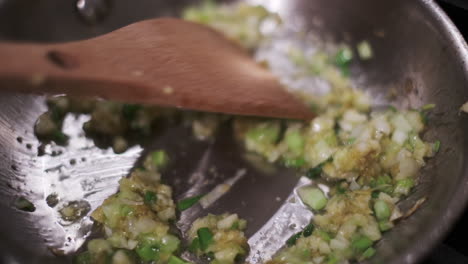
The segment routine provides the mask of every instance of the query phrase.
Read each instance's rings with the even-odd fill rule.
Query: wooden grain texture
[[[171,18],[159,18],[136,23],[99,37],[83,41],[55,44],[34,44],[0,43],[0,88],[33,93],[63,93],[84,96],[99,96],[104,98],[128,102],[145,103],[196,110],[234,114],[300,119],[310,119],[315,115],[296,98],[285,90],[274,76],[251,59],[246,52],[217,32],[199,24]]]

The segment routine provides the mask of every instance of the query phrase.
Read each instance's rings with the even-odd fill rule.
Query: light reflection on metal
[[[110,12],[112,4],[112,0],[78,0],[76,3],[76,7],[78,14],[83,21],[89,24],[95,24],[100,22],[104,20]]]

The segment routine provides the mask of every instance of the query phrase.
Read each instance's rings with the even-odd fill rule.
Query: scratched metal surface
[[[45,109],[43,98],[35,96],[1,93],[0,98],[0,217],[0,263],[68,263],[69,259],[51,253],[72,252],[78,248],[92,229],[90,219],[86,217],[76,223],[63,222],[58,216],[58,210],[69,201],[85,200],[93,210],[103,199],[116,191],[118,179],[127,175],[143,152],[156,148],[165,148],[178,161],[162,177],[175,187],[176,198],[184,197],[192,192],[211,190],[218,184],[236,180],[230,191],[208,208],[195,207],[183,213],[179,225],[183,231],[198,214],[232,211],[249,220],[248,235],[254,249],[268,247],[268,243],[276,245],[295,232],[312,216],[302,211],[290,196],[299,178],[290,171],[273,167],[273,174],[247,163],[243,151],[232,139],[228,128],[224,128],[214,141],[200,142],[191,137],[189,129],[183,126],[166,128],[156,133],[153,140],[142,146],[134,146],[124,154],[116,155],[111,150],[95,148],[91,140],[82,135],[81,125],[87,118],[66,117],[66,132],[72,136],[69,147],[47,146],[45,155],[37,157],[38,142],[32,132],[34,121]],[[296,39],[294,32],[307,30],[312,39],[334,42],[346,41],[354,43],[366,38],[374,46],[375,58],[368,62],[357,62],[351,67],[356,85],[367,88],[379,102],[386,103],[384,94],[391,88],[395,88],[399,94],[397,101],[399,105],[417,107],[427,103],[437,103],[437,108],[431,117],[431,129],[424,137],[429,140],[442,139],[442,148],[439,154],[422,172],[422,182],[412,197],[401,204],[406,208],[416,200],[429,194],[429,199],[418,212],[387,234],[379,245],[379,253],[371,263],[415,263],[439,241],[467,203],[468,177],[466,162],[468,126],[467,117],[458,113],[458,107],[468,99],[468,76],[466,44],[451,23],[433,2],[428,0],[410,1],[333,0],[321,1],[249,0],[254,3],[264,4],[273,11],[279,11],[288,27],[289,32],[279,32],[277,41],[265,47],[257,56],[273,57],[273,70],[280,73],[288,72],[277,52],[288,42],[309,46],[311,41]],[[107,14],[101,14],[98,23],[84,23],[82,17],[77,16],[72,1],[55,0],[31,2],[0,0],[0,38],[17,40],[62,41],[95,36],[135,21],[160,15],[175,15],[179,8],[192,1],[112,1]],[[12,203],[21,194],[33,201],[38,209],[32,213],[22,212],[12,207]],[[50,193],[57,193],[61,201],[53,208],[47,206],[45,199]],[[257,239],[272,227],[281,235],[274,240]],[[254,250],[250,260],[260,260],[265,256]],[[301,86],[315,84],[315,79],[291,85]]]

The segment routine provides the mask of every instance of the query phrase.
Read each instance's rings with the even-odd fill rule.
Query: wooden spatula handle
[[[140,22],[96,38],[82,41],[56,44],[28,44],[0,43],[0,89],[11,89],[15,91],[61,93],[84,96],[96,96],[116,100],[143,103],[149,103],[197,110],[235,114],[279,117],[305,119],[313,117],[313,113],[290,94],[284,90],[272,74],[255,63],[246,52],[217,32],[201,25],[176,19],[165,18]]]
[[[82,56],[81,45],[76,45],[80,42],[60,44],[30,44],[8,43],[0,43],[0,90],[19,91],[29,93],[44,94],[42,93],[56,94],[60,94],[64,93],[72,95],[85,96],[99,96],[99,97],[133,101],[133,97],[137,96],[139,89],[131,89],[134,84],[127,82],[116,81],[106,79],[106,75],[102,75],[93,64],[93,60],[88,60]],[[134,72],[136,78],[140,73]],[[106,65],[109,69],[113,65]],[[89,72],[94,72],[94,75],[90,75]],[[104,66],[98,63],[95,65]],[[120,73],[116,72],[116,76]]]

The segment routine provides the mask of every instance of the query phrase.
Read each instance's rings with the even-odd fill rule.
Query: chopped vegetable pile
[[[90,114],[91,118],[83,127],[88,136],[102,139],[118,153],[124,152],[131,144],[138,143],[142,136],[149,135],[160,124],[170,124],[177,120],[191,123],[194,134],[200,140],[212,137],[220,122],[232,122],[235,134],[249,152],[256,153],[270,162],[276,162],[295,169],[310,179],[328,183],[331,191],[326,191],[316,184],[301,187],[298,192],[303,204],[315,213],[312,222],[291,238],[269,263],[308,264],[331,264],[358,261],[372,257],[377,252],[373,245],[382,238],[382,233],[392,228],[404,214],[399,210],[398,201],[409,195],[418,182],[418,172],[425,164],[427,158],[433,157],[440,147],[440,141],[430,143],[422,139],[426,124],[425,113],[435,107],[432,103],[417,110],[398,110],[393,107],[380,111],[371,111],[372,100],[366,93],[353,87],[348,77],[353,59],[368,60],[374,56],[371,45],[365,39],[356,46],[357,55],[350,46],[340,45],[332,54],[318,51],[309,56],[302,50],[292,46],[286,55],[295,66],[297,76],[318,76],[331,85],[328,93],[321,95],[295,92],[319,115],[310,122],[242,117],[230,117],[216,114],[185,112],[161,108],[97,100],[87,100],[64,97],[53,97],[48,100],[49,110],[40,116],[34,130],[40,139],[66,145],[68,138],[60,129],[66,113]],[[141,263],[162,263],[177,264],[188,263],[180,257],[184,249],[214,264],[229,264],[241,262],[248,253],[247,240],[243,232],[247,222],[234,213],[207,216],[196,220],[188,232],[189,243],[185,248],[173,226],[177,210],[181,212],[198,203],[202,196],[189,197],[177,203],[173,201],[171,187],[161,183],[161,172],[169,162],[173,162],[163,149],[146,156],[142,167],[135,169],[128,178],[121,179],[119,192],[105,200],[103,204],[92,213],[92,218],[104,231],[104,237],[87,242],[87,251],[77,256],[75,263],[110,263],[114,264]],[[266,20],[281,24],[279,17],[262,8],[241,3],[233,5],[215,5],[207,2],[201,6],[187,9],[184,13],[184,18],[215,27],[252,52],[269,37],[259,29]],[[29,205],[23,201],[21,207],[29,209]],[[76,213],[63,211],[72,218]]]
[[[248,248],[247,240],[242,231],[246,228],[246,221],[242,219],[239,219],[237,214],[224,214],[219,216],[211,214],[207,216],[196,220],[189,231],[189,237],[191,242],[189,249],[192,252],[198,255],[202,255],[208,258],[213,264],[233,263],[237,260],[240,260],[246,255]]]
[[[176,218],[176,207],[172,197],[172,188],[161,183],[158,168],[161,164],[161,159],[154,159],[166,155],[161,151],[155,151],[145,159],[144,168],[139,168],[132,172],[129,178],[120,179],[120,187],[118,193],[106,199],[101,206],[92,213],[92,218],[98,223],[103,225],[105,233],[105,239],[99,239],[91,240],[88,244],[88,251],[79,256],[83,258],[89,258],[91,263],[106,263],[107,259],[113,259],[118,258],[120,262],[111,263],[140,263],[136,261],[166,263],[172,259],[179,250],[180,244],[180,239],[170,231],[170,222]]]

